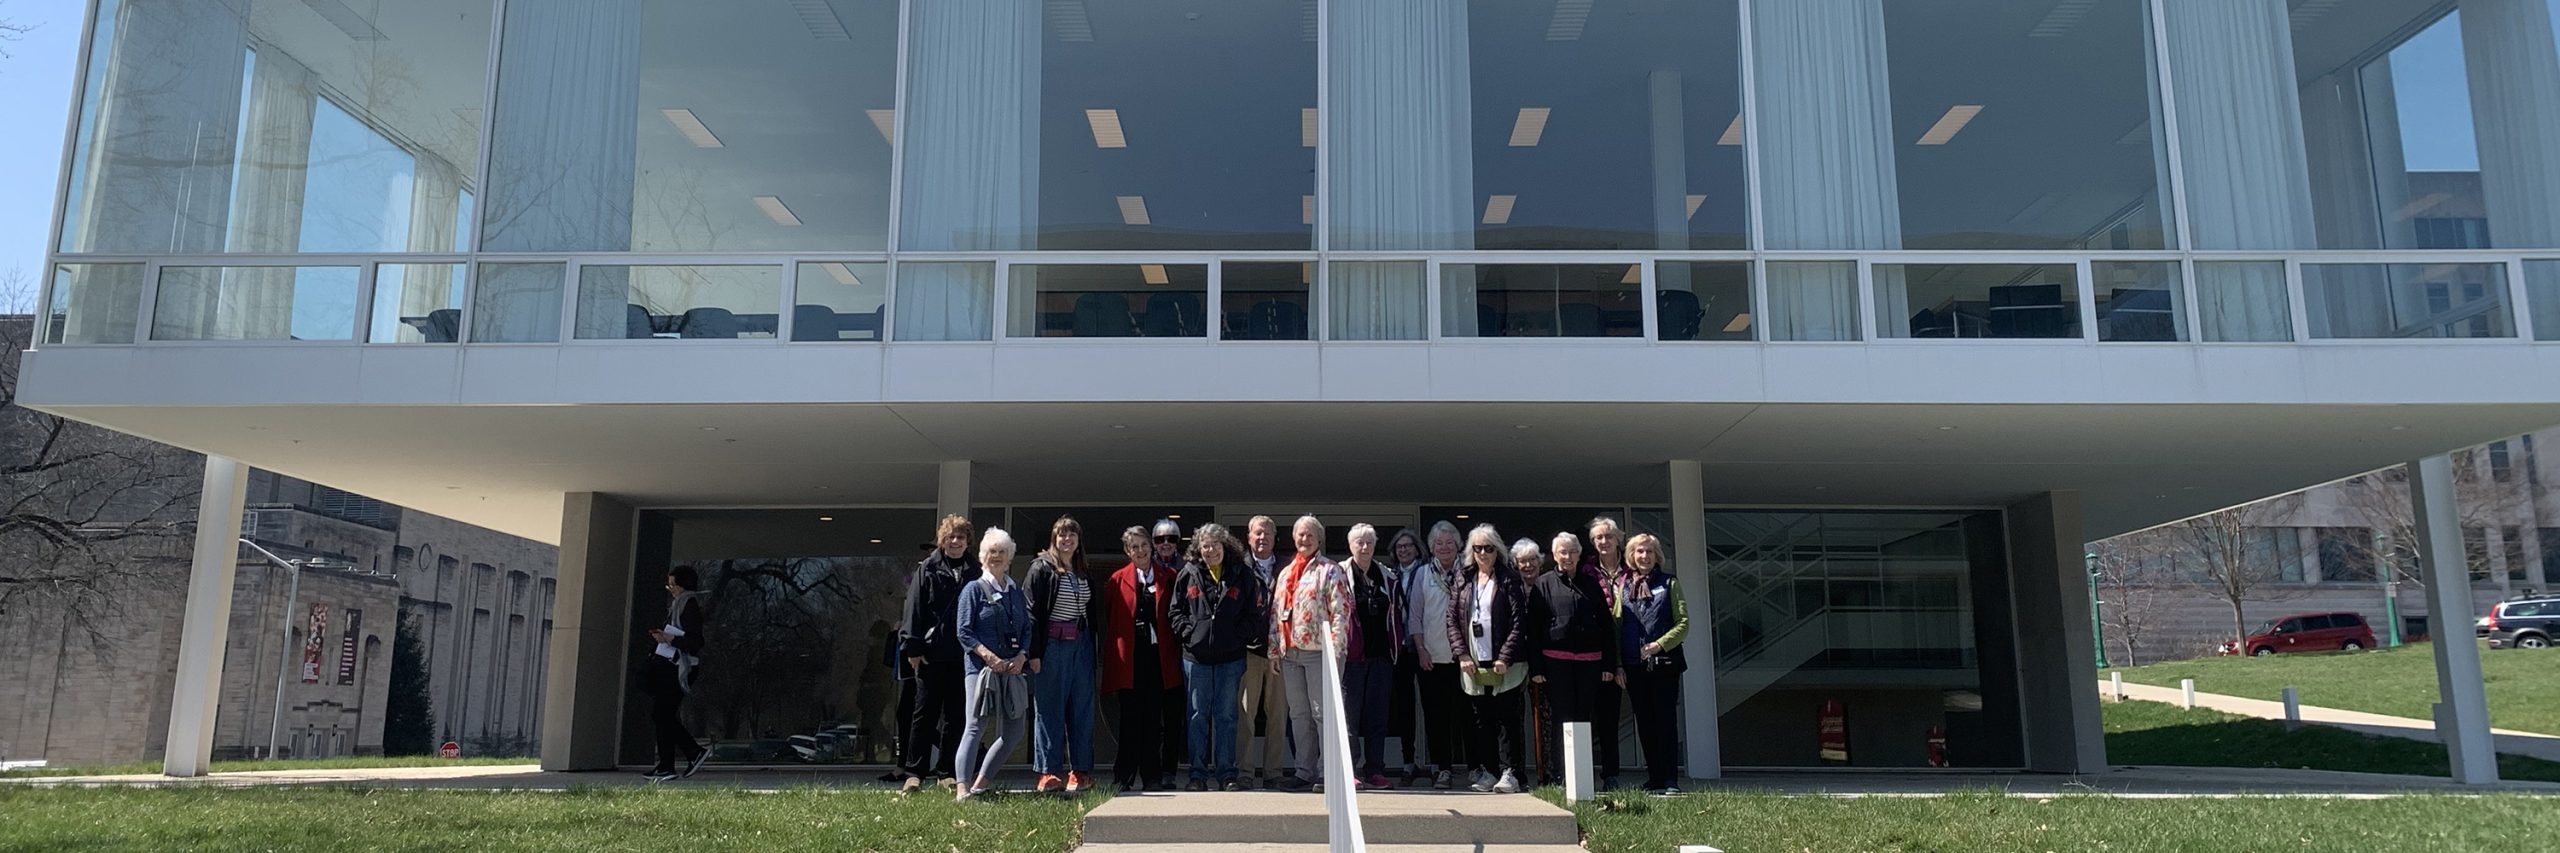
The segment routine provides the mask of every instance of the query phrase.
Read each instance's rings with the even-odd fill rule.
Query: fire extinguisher
[[[1846,764],[1849,758],[1843,703],[1836,699],[1830,699],[1823,703],[1819,720],[1820,757],[1825,763]]]
[[[1940,724],[1931,726],[1927,731],[1927,758],[1929,766],[1942,768],[1949,766],[1945,726]]]

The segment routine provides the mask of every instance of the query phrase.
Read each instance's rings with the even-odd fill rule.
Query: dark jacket
[[[1024,584],[1029,595],[1033,630],[1028,652],[1029,659],[1043,660],[1048,642],[1048,624],[1053,621],[1057,599],[1056,594],[1061,574],[1070,571],[1080,571],[1080,567],[1065,569],[1056,566],[1045,552],[1033,560]],[[1096,625],[1095,614],[1101,607],[1102,585],[1086,576],[1087,600],[1084,615],[1076,621],[1080,634],[1091,639]]]
[[[1379,578],[1374,584],[1365,579],[1365,574],[1347,558],[1339,563],[1350,583],[1352,592],[1349,609],[1355,630],[1350,633],[1350,648],[1345,651],[1345,660],[1355,662],[1367,660],[1366,649],[1375,638],[1368,636],[1369,627],[1364,614],[1384,610],[1383,626],[1386,652],[1384,660],[1391,663],[1397,660],[1407,644],[1405,634],[1405,605],[1401,573],[1374,557],[1370,565]]]
[[[1248,565],[1233,562],[1222,567],[1223,580],[1212,579],[1205,566],[1194,563],[1185,566],[1178,579],[1169,617],[1185,658],[1199,664],[1214,665],[1241,660],[1256,639],[1267,641],[1268,599],[1257,576]]]
[[[953,561],[937,549],[921,563],[908,588],[900,634],[900,656],[904,658],[923,657],[928,664],[953,664],[964,660],[955,622],[961,587],[979,576],[981,570],[973,555]]]
[[[1286,570],[1293,560],[1293,554],[1281,554],[1275,549],[1272,566],[1268,575],[1253,568],[1254,559],[1248,549],[1239,561],[1239,567],[1247,573],[1254,574],[1259,584],[1260,606],[1267,620],[1273,608],[1273,595],[1276,590],[1279,575]],[[1266,622],[1265,634],[1249,639],[1246,649],[1249,655],[1267,656],[1269,651],[1268,627]]]
[[[1577,655],[1599,654],[1599,663],[1606,672],[1618,669],[1620,658],[1618,628],[1612,612],[1612,602],[1595,571],[1561,569],[1541,574],[1529,589],[1527,622],[1533,645],[1542,656],[1549,652]]]
[[[1527,599],[1526,584],[1516,570],[1507,569],[1497,570],[1494,581],[1497,598],[1491,609],[1493,627],[1495,660],[1516,664],[1525,660],[1533,648],[1526,627]],[[1472,620],[1476,587],[1476,572],[1470,567],[1452,584],[1450,609],[1445,623],[1453,648],[1453,661],[1460,662],[1473,660],[1473,648],[1468,633]],[[1488,665],[1495,661],[1479,661],[1479,665]]]

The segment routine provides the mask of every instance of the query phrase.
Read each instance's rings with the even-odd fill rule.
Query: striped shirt
[[[1081,620],[1087,611],[1090,595],[1088,584],[1080,572],[1069,569],[1061,570],[1056,584],[1055,601],[1051,614],[1051,622],[1071,622]]]

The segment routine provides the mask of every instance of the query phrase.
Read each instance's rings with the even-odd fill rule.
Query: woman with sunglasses
[[[1523,724],[1520,687],[1527,672],[1525,659],[1531,645],[1524,619],[1527,608],[1525,583],[1506,555],[1498,532],[1490,525],[1479,525],[1467,535],[1467,569],[1453,586],[1446,627],[1460,671],[1471,723],[1468,763],[1473,776],[1472,790],[1515,794],[1521,790],[1516,768],[1522,763]]]

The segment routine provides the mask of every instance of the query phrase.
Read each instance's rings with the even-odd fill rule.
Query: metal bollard
[[[2296,688],[2288,686],[2282,689],[2282,699],[2285,715],[2286,729],[2291,730],[2298,730],[2301,725],[2301,716],[2298,692]]]
[[[2119,703],[2125,701],[2126,697],[2122,675],[2120,671],[2110,672],[2113,700]]]
[[[1592,800],[1594,793],[1594,778],[1592,724],[1588,722],[1565,722],[1562,727],[1565,798],[1569,801],[1580,802]],[[1558,686],[1551,681],[1549,687]]]
[[[2181,702],[2182,709],[2193,710],[2195,706],[2195,687],[2194,678],[2181,679],[2180,685],[2182,697]]]

